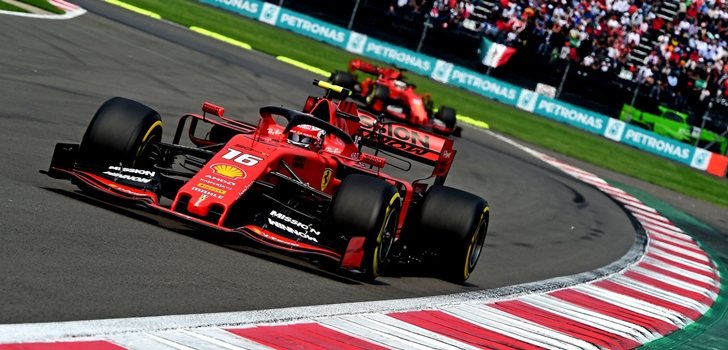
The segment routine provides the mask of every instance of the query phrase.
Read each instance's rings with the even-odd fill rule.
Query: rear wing
[[[414,128],[406,124],[395,122],[383,122],[372,116],[364,113],[360,113],[360,124],[361,144],[372,148],[386,151],[434,167],[433,176],[445,177],[449,171],[456,152],[453,148],[453,140],[430,132]]]

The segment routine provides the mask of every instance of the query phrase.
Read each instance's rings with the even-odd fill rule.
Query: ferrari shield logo
[[[324,191],[327,187],[331,179],[332,174],[333,172],[331,168],[326,168],[323,173],[321,183],[321,190]]]

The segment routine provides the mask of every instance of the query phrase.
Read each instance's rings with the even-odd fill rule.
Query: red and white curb
[[[63,20],[67,19],[71,19],[84,14],[87,12],[84,8],[69,2],[62,0],[48,0],[51,4],[64,11],[64,14],[41,14],[27,13],[11,11],[0,10],[0,15],[9,15],[23,17],[44,19]]]
[[[657,212],[629,194],[610,185],[595,175],[574,167],[491,132],[486,132],[523,150],[578,179],[594,186],[622,204],[644,229],[645,239],[638,243],[639,255],[614,271],[580,283],[563,283],[556,279],[532,285],[525,291],[503,295],[484,291],[437,297],[231,313],[34,324],[0,325],[0,349],[334,349],[589,349],[615,349],[634,348],[685,327],[701,317],[713,304],[720,289],[720,276],[715,264],[694,239]]]

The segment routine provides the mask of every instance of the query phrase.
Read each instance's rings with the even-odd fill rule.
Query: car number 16
[[[228,160],[234,160],[235,162],[245,166],[253,166],[263,159],[259,157],[249,154],[241,152],[237,150],[228,148],[228,152],[221,158]]]

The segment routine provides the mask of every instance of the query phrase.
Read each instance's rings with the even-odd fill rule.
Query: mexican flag
[[[482,64],[494,68],[499,67],[505,64],[516,51],[516,49],[508,46],[491,41],[484,37],[483,36],[480,51],[480,57]]]

